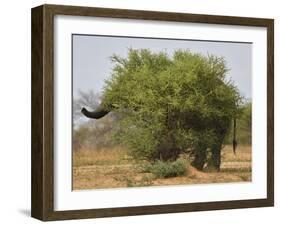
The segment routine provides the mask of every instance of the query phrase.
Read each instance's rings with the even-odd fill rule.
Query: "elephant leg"
[[[177,148],[170,148],[172,149],[167,149],[163,152],[161,152],[161,159],[159,160],[166,161],[175,161],[178,157],[180,153],[181,150]]]
[[[176,143],[171,135],[172,134],[168,134],[157,147],[157,158],[162,161],[166,162],[167,161],[175,161],[179,156],[182,151],[181,149],[176,146]]]
[[[207,158],[207,152],[206,148],[197,148],[195,154],[195,158],[191,164],[191,165],[197,169],[202,171]]]
[[[156,151],[153,157],[153,160],[158,160],[166,162],[167,161],[175,161],[179,156],[182,151],[182,150],[172,144],[167,142],[162,142],[157,148],[157,153]]]
[[[220,171],[221,159],[221,147],[219,146],[214,147],[211,151],[211,155],[212,153],[211,157],[210,166],[207,167],[212,168],[213,168],[217,171]]]
[[[208,164],[208,168],[211,169],[215,169],[216,171],[220,171],[221,161],[221,152],[223,141],[223,139],[221,139],[218,143],[214,144],[211,149],[211,158]]]

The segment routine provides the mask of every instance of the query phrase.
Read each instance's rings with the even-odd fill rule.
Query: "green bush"
[[[203,146],[209,147],[217,143],[218,131],[229,128],[231,119],[236,115],[236,105],[240,97],[238,90],[231,80],[227,79],[227,70],[224,58],[213,56],[206,56],[185,50],[178,50],[171,56],[164,52],[154,53],[147,49],[137,50],[130,49],[126,59],[115,55],[111,58],[114,64],[111,78],[107,80],[103,91],[102,102],[102,107],[107,110],[116,112],[122,115],[122,119],[118,123],[114,132],[114,140],[127,146],[132,156],[136,159],[145,159],[149,161],[161,160],[166,162],[175,161],[185,149],[197,149]]]
[[[153,174],[157,177],[155,178],[165,178],[181,176],[186,175],[188,162],[184,160],[180,159],[176,160],[178,161],[170,162],[168,162],[158,161],[152,164],[149,164],[145,165],[143,170],[146,172],[148,172]]]

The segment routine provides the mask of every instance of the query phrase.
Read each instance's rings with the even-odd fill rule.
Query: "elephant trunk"
[[[94,111],[89,111],[85,108],[83,107],[81,111],[86,117],[94,119],[99,119],[103,117],[109,113],[110,111],[104,109],[99,107],[100,108],[98,108]]]
[[[236,153],[237,144],[236,135],[236,118],[234,118],[233,121],[233,151],[235,155]]]

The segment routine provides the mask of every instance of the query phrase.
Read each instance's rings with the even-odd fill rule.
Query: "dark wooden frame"
[[[32,217],[45,221],[56,220],[107,217],[134,215],[167,213],[210,210],[242,208],[274,206],[274,20],[270,19],[235,17],[191,14],[160,12],[128,10],[120,9],[98,8],[54,5],[43,5],[32,9],[32,188],[31,213]],[[185,203],[165,205],[129,207],[63,211],[54,211],[54,199],[53,180],[54,176],[53,165],[53,130],[54,118],[53,114],[54,110],[53,102],[54,88],[53,55],[54,15],[64,15],[87,16],[118,18],[140,19],[145,20],[170,21],[234,25],[263,27],[267,28],[267,141],[267,199],[261,199],[196,203]]]

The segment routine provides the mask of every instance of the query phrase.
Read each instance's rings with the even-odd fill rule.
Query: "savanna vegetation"
[[[247,181],[251,180],[251,102],[245,100],[241,97],[237,88],[231,80],[227,78],[227,69],[223,58],[212,56],[207,57],[187,51],[177,50],[171,58],[165,52],[153,53],[148,50],[129,50],[127,59],[114,55],[112,59],[114,66],[111,78],[106,81],[103,93],[81,92],[78,98],[74,100],[73,172],[75,189],[155,185]],[[79,111],[85,106],[105,112],[104,116],[97,120],[84,118]],[[234,156],[232,149],[234,133],[238,147]]]

